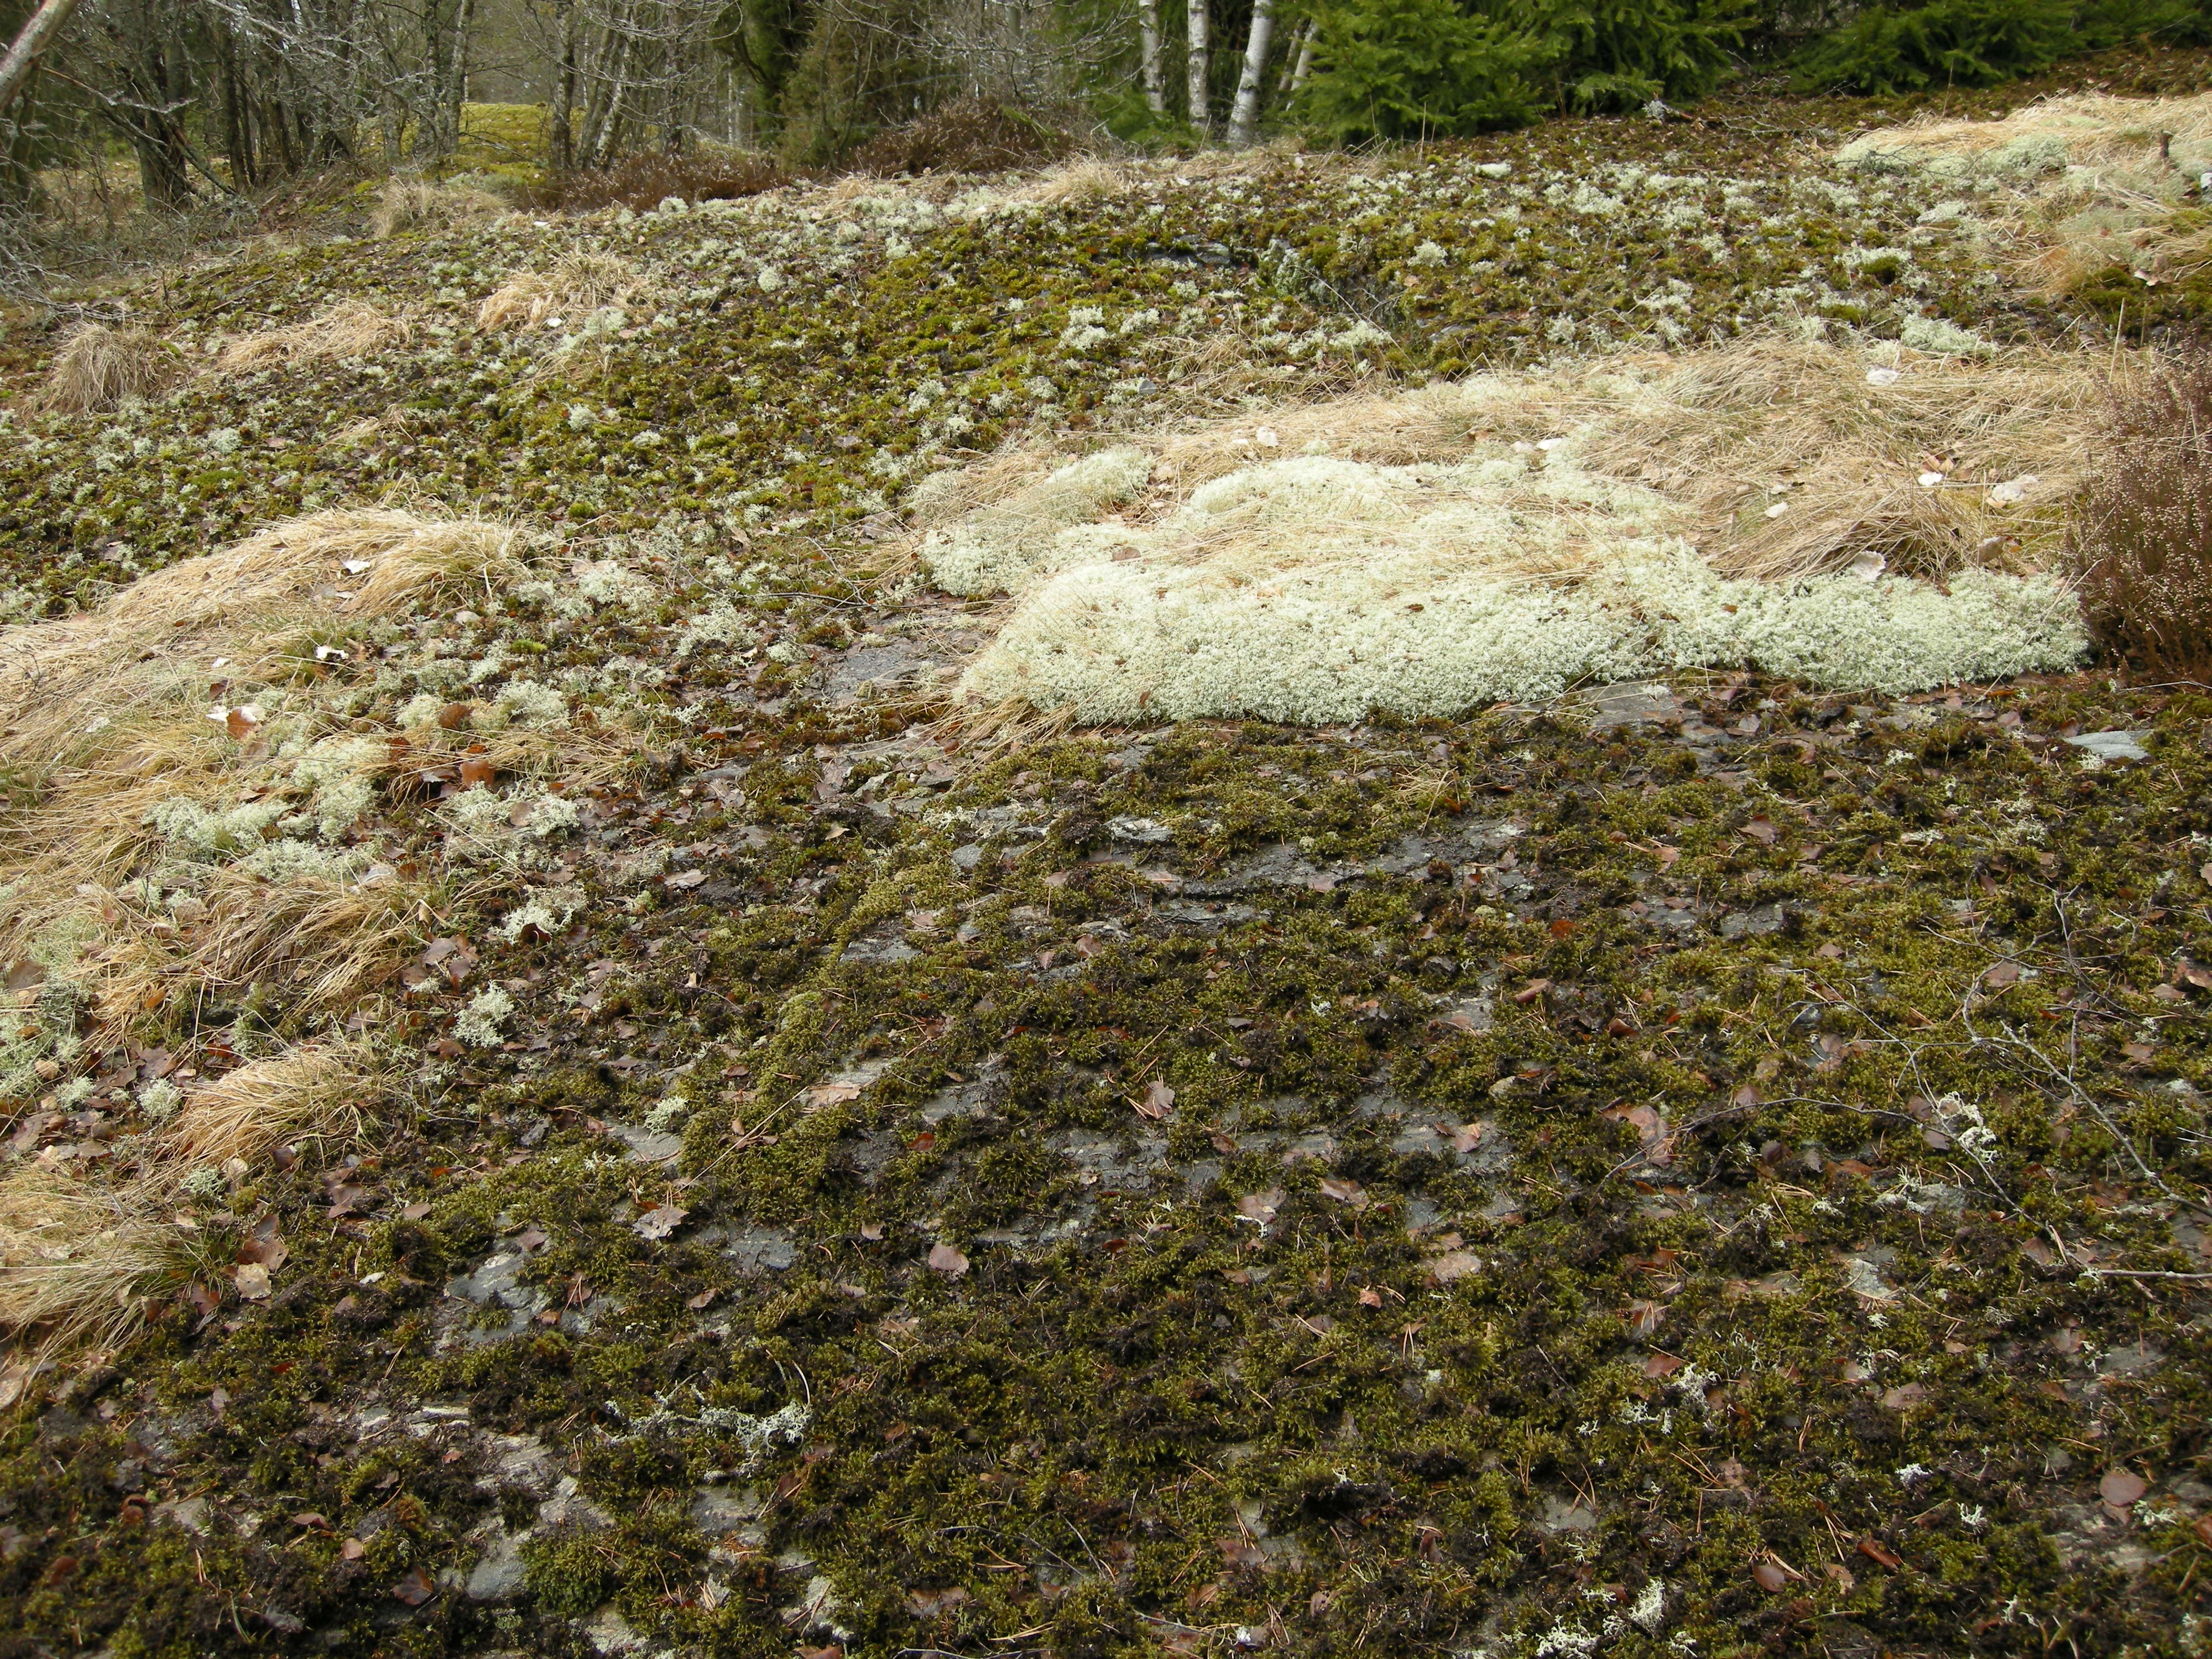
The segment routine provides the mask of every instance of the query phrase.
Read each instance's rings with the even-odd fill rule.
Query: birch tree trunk
[[[1229,142],[1232,147],[1247,147],[1255,140],[1262,99],[1265,70],[1272,41],[1274,0],[1254,0],[1248,43],[1231,120]]]
[[[1187,96],[1188,119],[1202,137],[1212,136],[1208,94],[1211,63],[1211,24],[1209,0],[1188,0]]]
[[[461,0],[455,22],[446,90],[441,155],[450,155],[459,150],[468,94],[469,53],[475,27],[476,0]]]
[[[1139,23],[1142,82],[1147,106],[1155,116],[1165,115],[1164,85],[1158,15],[1158,0],[1139,0]]]
[[[1317,23],[1310,18],[1299,31],[1294,63],[1286,63],[1279,83],[1279,93],[1285,97],[1293,95],[1301,89],[1310,71]]]
[[[24,23],[4,58],[0,59],[0,111],[4,111],[19,92],[37,57],[70,16],[77,0],[44,0],[35,13]]]

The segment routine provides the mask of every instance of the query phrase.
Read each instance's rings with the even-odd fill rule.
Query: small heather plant
[[[2146,386],[2116,403],[2100,465],[2090,479],[2068,534],[2068,571],[2080,587],[2085,617],[2094,641],[2136,677],[2212,681],[2212,350],[2199,347],[2166,362]]]

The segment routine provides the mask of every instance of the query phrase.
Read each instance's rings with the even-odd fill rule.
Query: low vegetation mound
[[[1748,664],[1811,684],[1902,691],[2070,664],[2083,647],[2070,592],[2048,575],[2102,372],[2056,353],[2024,352],[1992,362],[1761,340],[1712,353],[1474,380],[1398,397],[1287,409],[1267,419],[1101,451],[959,514],[925,538],[921,553],[939,585],[963,594],[1013,593],[1018,605],[963,685],[987,706],[1015,697],[1098,721],[1237,714],[1328,721],[1382,708],[1403,715],[1448,714],[1498,699],[1541,700],[1575,681]],[[921,501],[971,502],[982,485],[939,479]],[[1001,463],[984,471],[1001,489],[1023,475]]]

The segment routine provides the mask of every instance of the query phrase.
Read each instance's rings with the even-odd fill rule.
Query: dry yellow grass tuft
[[[1875,170],[1920,167],[1941,171],[1945,161],[1971,163],[1984,172],[2020,176],[2059,172],[2068,166],[2101,169],[2116,183],[2150,187],[2173,169],[2212,155],[2212,93],[2179,98],[2134,98],[2085,92],[2040,100],[1995,120],[1949,119],[1930,115],[1855,138],[1840,154],[1846,163]]]
[[[151,397],[180,377],[183,368],[176,354],[149,330],[86,323],[71,332],[49,372],[40,394],[41,406],[60,413],[88,413],[110,410],[129,398]]]
[[[1126,194],[1133,187],[1134,179],[1127,170],[1099,158],[1081,156],[1053,165],[1008,192],[1006,200],[1012,204],[1057,205],[1096,202]]]
[[[647,299],[651,289],[647,276],[630,262],[617,255],[580,251],[564,255],[546,273],[519,272],[486,298],[478,309],[477,328],[487,331],[505,327],[579,326],[593,313],[611,306],[623,306]]]
[[[1285,405],[1173,433],[1130,434],[1074,461],[1017,449],[918,492],[919,561],[948,592],[1007,596],[996,638],[963,675],[963,718],[977,729],[1018,730],[1009,701],[1097,721],[1246,714],[1298,720],[1449,714],[1499,697],[1548,697],[1577,678],[1755,662],[1771,673],[1830,685],[1905,690],[2069,664],[2082,645],[2077,607],[2055,570],[2069,500],[2112,379],[2137,373],[2136,360],[2023,349],[1972,358],[1770,337],[1688,356],[1614,358],[1378,396]]]
[[[314,631],[405,611],[434,592],[494,586],[520,574],[517,531],[483,520],[435,521],[394,511],[327,512],[280,525],[226,550],[146,576],[89,614],[0,629],[0,759],[31,787],[0,826],[1,958],[20,961],[55,931],[83,940],[82,981],[105,1019],[122,1019],[158,1000],[161,988],[204,975],[230,983],[267,978],[312,1005],[338,1001],[371,981],[403,944],[406,895],[307,868],[270,881],[232,865],[216,870],[189,922],[119,894],[180,812],[200,823],[252,788],[283,785],[296,762],[270,755],[258,714],[210,720],[206,695],[212,661],[241,684],[283,682],[312,663]],[[332,767],[367,778],[410,764],[405,748],[371,744]]]
[[[2027,282],[2056,296],[2090,274],[2118,264],[2159,282],[2174,279],[2212,258],[2212,234],[2173,221],[2212,164],[2212,94],[2159,100],[2084,94],[2044,100],[1996,120],[1946,120],[1929,117],[1863,135],[1838,152],[1844,167],[1878,173],[1911,172],[1958,180],[1970,198],[1945,205],[1954,222],[1989,233]]]
[[[1871,551],[1893,568],[1934,576],[1969,564],[2026,571],[2052,566],[2069,500],[2113,390],[2136,383],[2146,370],[2143,354],[2080,353],[2021,346],[1979,360],[1918,353],[1880,343],[1841,346],[1771,334],[1686,356],[1619,356],[1542,374],[1494,374],[1403,393],[1290,404],[1167,434],[1117,434],[1155,454],[1155,490],[1124,515],[1140,522],[1202,484],[1255,464],[1310,454],[1385,467],[1455,463],[1492,444],[1549,445],[1595,476],[1653,490],[1686,511],[1682,529],[1722,572],[1779,580],[1838,568]],[[1042,453],[1016,450],[930,481],[924,521],[941,524],[1034,483],[1054,461]]]
[[[345,301],[328,307],[298,324],[257,331],[226,342],[214,360],[213,373],[240,374],[272,368],[370,356],[390,346],[404,344],[413,336],[409,324],[358,301]]]
[[[1841,568],[1869,553],[1908,574],[1937,577],[1965,567],[2045,570],[2056,564],[2067,503],[2083,473],[2114,381],[2129,382],[2142,372],[2142,357],[2018,347],[1983,360],[1917,354],[1880,345],[1843,348],[1771,338],[1680,359],[1615,403],[1594,386],[1592,406],[1560,408],[1563,419],[1583,414],[1589,426],[1571,445],[1584,466],[1692,504],[1698,518],[1695,536],[1710,562],[1729,574],[1785,580]]]
[[[301,1045],[279,1055],[241,1066],[191,1094],[160,1134],[147,1170],[149,1180],[172,1187],[196,1168],[258,1162],[274,1148],[309,1136],[357,1139],[368,1127],[365,1110],[377,1093],[376,1068],[369,1049],[358,1044],[320,1041]]]
[[[498,196],[477,185],[448,184],[419,178],[396,178],[386,181],[369,216],[373,234],[380,239],[428,227],[454,228],[480,223],[507,211],[509,205]]]
[[[518,531],[486,520],[436,520],[392,509],[328,510],[279,524],[218,553],[172,565],[131,584],[98,609],[68,618],[0,629],[0,705],[9,734],[0,738],[0,754],[19,760],[72,753],[82,725],[103,716],[102,734],[124,724],[148,702],[174,702],[167,660],[210,631],[241,627],[271,647],[316,611],[337,617],[395,615],[427,591],[445,584],[503,581],[520,574]],[[161,649],[150,665],[139,657],[158,643]],[[250,652],[252,639],[230,641]]]
[[[173,1218],[193,1178],[219,1180],[252,1169],[280,1146],[317,1136],[359,1135],[381,1088],[374,1059],[363,1045],[319,1041],[240,1067],[187,1096],[175,1115],[111,1163],[129,1171],[104,1181],[64,1163],[33,1163],[0,1180],[0,1329],[47,1351],[86,1341],[112,1346],[143,1317],[144,1298],[187,1264],[191,1235]]]

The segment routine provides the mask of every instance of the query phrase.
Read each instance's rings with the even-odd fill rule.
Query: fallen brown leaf
[[[1895,1570],[1903,1565],[1901,1557],[1870,1535],[1860,1537],[1856,1545],[1857,1551],[1886,1569]]]
[[[1237,1213],[1248,1219],[1265,1224],[1274,1218],[1285,1196],[1284,1189],[1277,1188],[1241,1196],[1237,1202]]]
[[[1480,1273],[1483,1265],[1480,1258],[1472,1252],[1463,1249],[1451,1249],[1431,1257],[1425,1265],[1428,1275],[1438,1283],[1449,1283]]]
[[[2133,1471],[2121,1465],[2107,1470],[2100,1479],[2099,1488],[2100,1495],[2105,1504],[2115,1509],[2127,1510],[2141,1500],[2148,1490],[2147,1482]]]
[[[933,1245],[927,1260],[927,1266],[933,1270],[951,1278],[958,1278],[969,1270],[970,1260],[955,1246],[941,1242]]]

